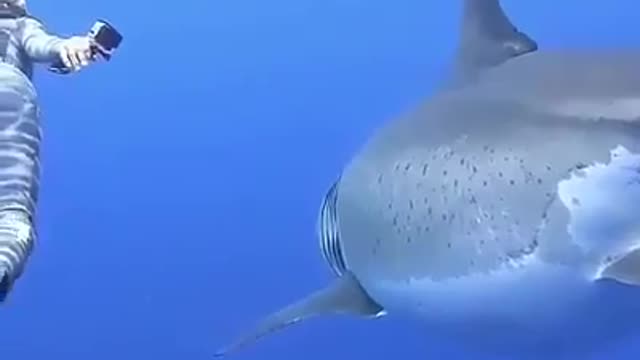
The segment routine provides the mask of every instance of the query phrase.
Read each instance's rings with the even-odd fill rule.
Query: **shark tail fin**
[[[245,333],[234,342],[214,354],[215,357],[221,357],[241,349],[272,333],[315,316],[333,314],[348,314],[366,317],[378,317],[385,314],[383,308],[370,298],[358,281],[351,273],[348,272],[336,279],[326,287],[317,291],[302,299],[266,317],[251,330]]]

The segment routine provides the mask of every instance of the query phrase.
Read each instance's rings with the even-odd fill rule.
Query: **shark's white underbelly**
[[[489,276],[480,275],[441,282],[434,282],[427,279],[416,279],[404,283],[380,281],[367,283],[366,287],[369,294],[387,310],[390,315],[419,321],[429,334],[442,336],[470,349],[496,351],[511,355],[537,351],[541,347],[566,347],[576,351],[589,351],[612,340],[616,340],[640,330],[640,306],[634,305],[633,296],[636,304],[640,304],[640,292],[633,288],[613,283],[604,284],[591,282],[572,269],[560,267],[551,268],[534,262],[526,268],[511,270]],[[619,293],[603,291],[606,286],[618,288]]]
[[[539,263],[532,257],[524,267],[500,270],[490,274],[479,274],[442,281],[433,281],[429,279],[413,279],[403,282],[382,280],[366,282],[365,287],[372,297],[391,312],[406,313],[420,316],[429,322],[444,325],[462,325],[473,324],[478,321],[503,322],[518,326],[535,327],[544,326],[544,323],[558,318],[559,314],[569,309],[584,305],[592,293],[593,284],[575,269],[560,266],[554,267]]]

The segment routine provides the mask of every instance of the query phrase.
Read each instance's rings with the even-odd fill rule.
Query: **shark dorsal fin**
[[[511,22],[501,7],[499,0],[464,0],[460,28],[459,43],[455,60],[456,72],[456,78],[472,76],[483,70],[500,64],[512,58],[538,50],[537,43],[527,35],[516,28]]]

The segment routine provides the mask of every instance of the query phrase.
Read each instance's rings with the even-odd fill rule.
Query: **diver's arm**
[[[24,21],[21,41],[24,50],[29,57],[33,62],[46,63],[52,63],[59,59],[61,46],[64,40],[63,38],[49,34],[42,23],[35,19],[31,18],[27,18],[22,21]]]

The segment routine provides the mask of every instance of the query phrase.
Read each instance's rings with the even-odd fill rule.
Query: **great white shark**
[[[640,331],[640,50],[581,50],[543,51],[532,38],[512,24],[497,0],[464,0],[458,49],[452,63],[453,73],[440,90],[416,109],[387,123],[355,155],[325,196],[317,225],[322,254],[336,278],[325,287],[272,314],[216,355],[223,356],[279,329],[317,315],[342,313],[371,318],[392,314],[420,319],[431,330],[472,347],[521,355],[546,346],[569,353],[586,353]]]

